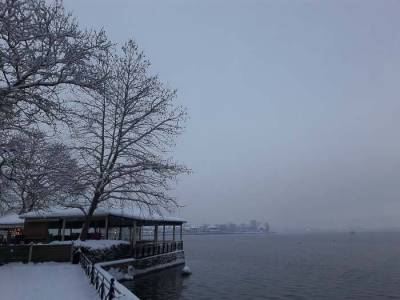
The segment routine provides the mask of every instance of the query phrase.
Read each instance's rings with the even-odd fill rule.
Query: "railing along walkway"
[[[122,299],[120,298],[129,299],[139,299],[135,296],[129,291],[123,291],[118,288],[114,278],[110,275],[111,276],[107,276],[102,272],[106,272],[99,267],[94,264],[81,252],[80,255],[80,263],[85,273],[89,278],[91,283],[99,294],[101,300],[105,300]]]

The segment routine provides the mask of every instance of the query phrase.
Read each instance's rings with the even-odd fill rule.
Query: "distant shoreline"
[[[186,233],[188,232],[182,234],[185,236],[186,235],[221,235],[244,234],[253,234],[262,235],[273,234],[273,232],[200,232],[196,233],[194,232]]]

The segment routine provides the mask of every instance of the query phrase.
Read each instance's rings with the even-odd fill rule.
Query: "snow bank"
[[[117,260],[108,262],[100,263],[95,264],[95,268],[107,279],[110,280],[114,277],[114,275],[120,276],[124,276],[117,271],[113,269],[114,274],[109,273],[109,271],[107,271],[102,267],[113,265],[130,262],[134,261],[134,259],[125,259],[123,260]],[[118,300],[141,300],[138,298],[130,291],[123,285],[120,282],[116,281],[115,284],[116,288],[123,294],[125,294]],[[131,270],[131,276],[135,270]],[[124,278],[119,278],[122,279]]]
[[[102,250],[110,248],[114,246],[118,246],[122,244],[129,245],[129,242],[120,240],[89,240],[83,241],[77,240],[75,241],[54,241],[49,244],[52,245],[58,245],[69,244],[73,243],[75,247],[82,247],[87,248],[93,250]]]
[[[192,273],[189,267],[190,266],[185,265],[185,266],[182,270],[182,275],[191,275]]]
[[[129,270],[128,272],[125,272],[119,268],[115,268],[112,267],[106,271],[117,280],[119,281],[122,280],[133,280],[134,278],[134,272]]]
[[[30,264],[12,263],[0,267],[0,298],[10,300],[77,300],[98,300],[99,297],[94,288],[90,284],[89,280],[85,275],[80,266],[63,263],[50,263]]]
[[[79,247],[83,247],[88,248],[94,250],[100,250],[110,248],[114,246],[117,246],[122,244],[129,245],[129,242],[120,240],[93,240],[81,241],[77,240],[79,241],[74,241],[74,245]]]

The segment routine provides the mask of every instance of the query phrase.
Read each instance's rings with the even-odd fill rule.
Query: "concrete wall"
[[[101,264],[103,268],[111,273],[118,280],[124,280],[131,279],[135,277],[144,275],[148,273],[179,265],[184,265],[185,263],[184,251],[182,250],[164,254],[162,254],[142,259],[130,259],[104,263]]]
[[[155,271],[159,270],[178,265],[182,265],[186,263],[185,262],[184,251],[180,249],[180,251],[171,252],[171,253],[162,254],[142,259],[136,259],[133,263],[135,270],[135,276],[139,276]]]

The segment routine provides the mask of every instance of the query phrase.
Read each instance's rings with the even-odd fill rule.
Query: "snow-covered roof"
[[[156,213],[152,213],[147,210],[143,209],[123,208],[97,208],[92,216],[99,217],[110,215],[128,218],[136,220],[145,221],[168,222],[173,222],[182,223],[187,222],[183,219],[179,218],[160,214]],[[52,218],[66,218],[83,217],[84,215],[81,209],[75,208],[70,208],[55,207],[43,210],[35,211],[20,215],[23,218],[33,219]]]
[[[23,227],[24,221],[25,220],[21,219],[19,215],[15,213],[9,213],[9,214],[2,216],[0,216],[0,228],[8,228],[19,227]]]

